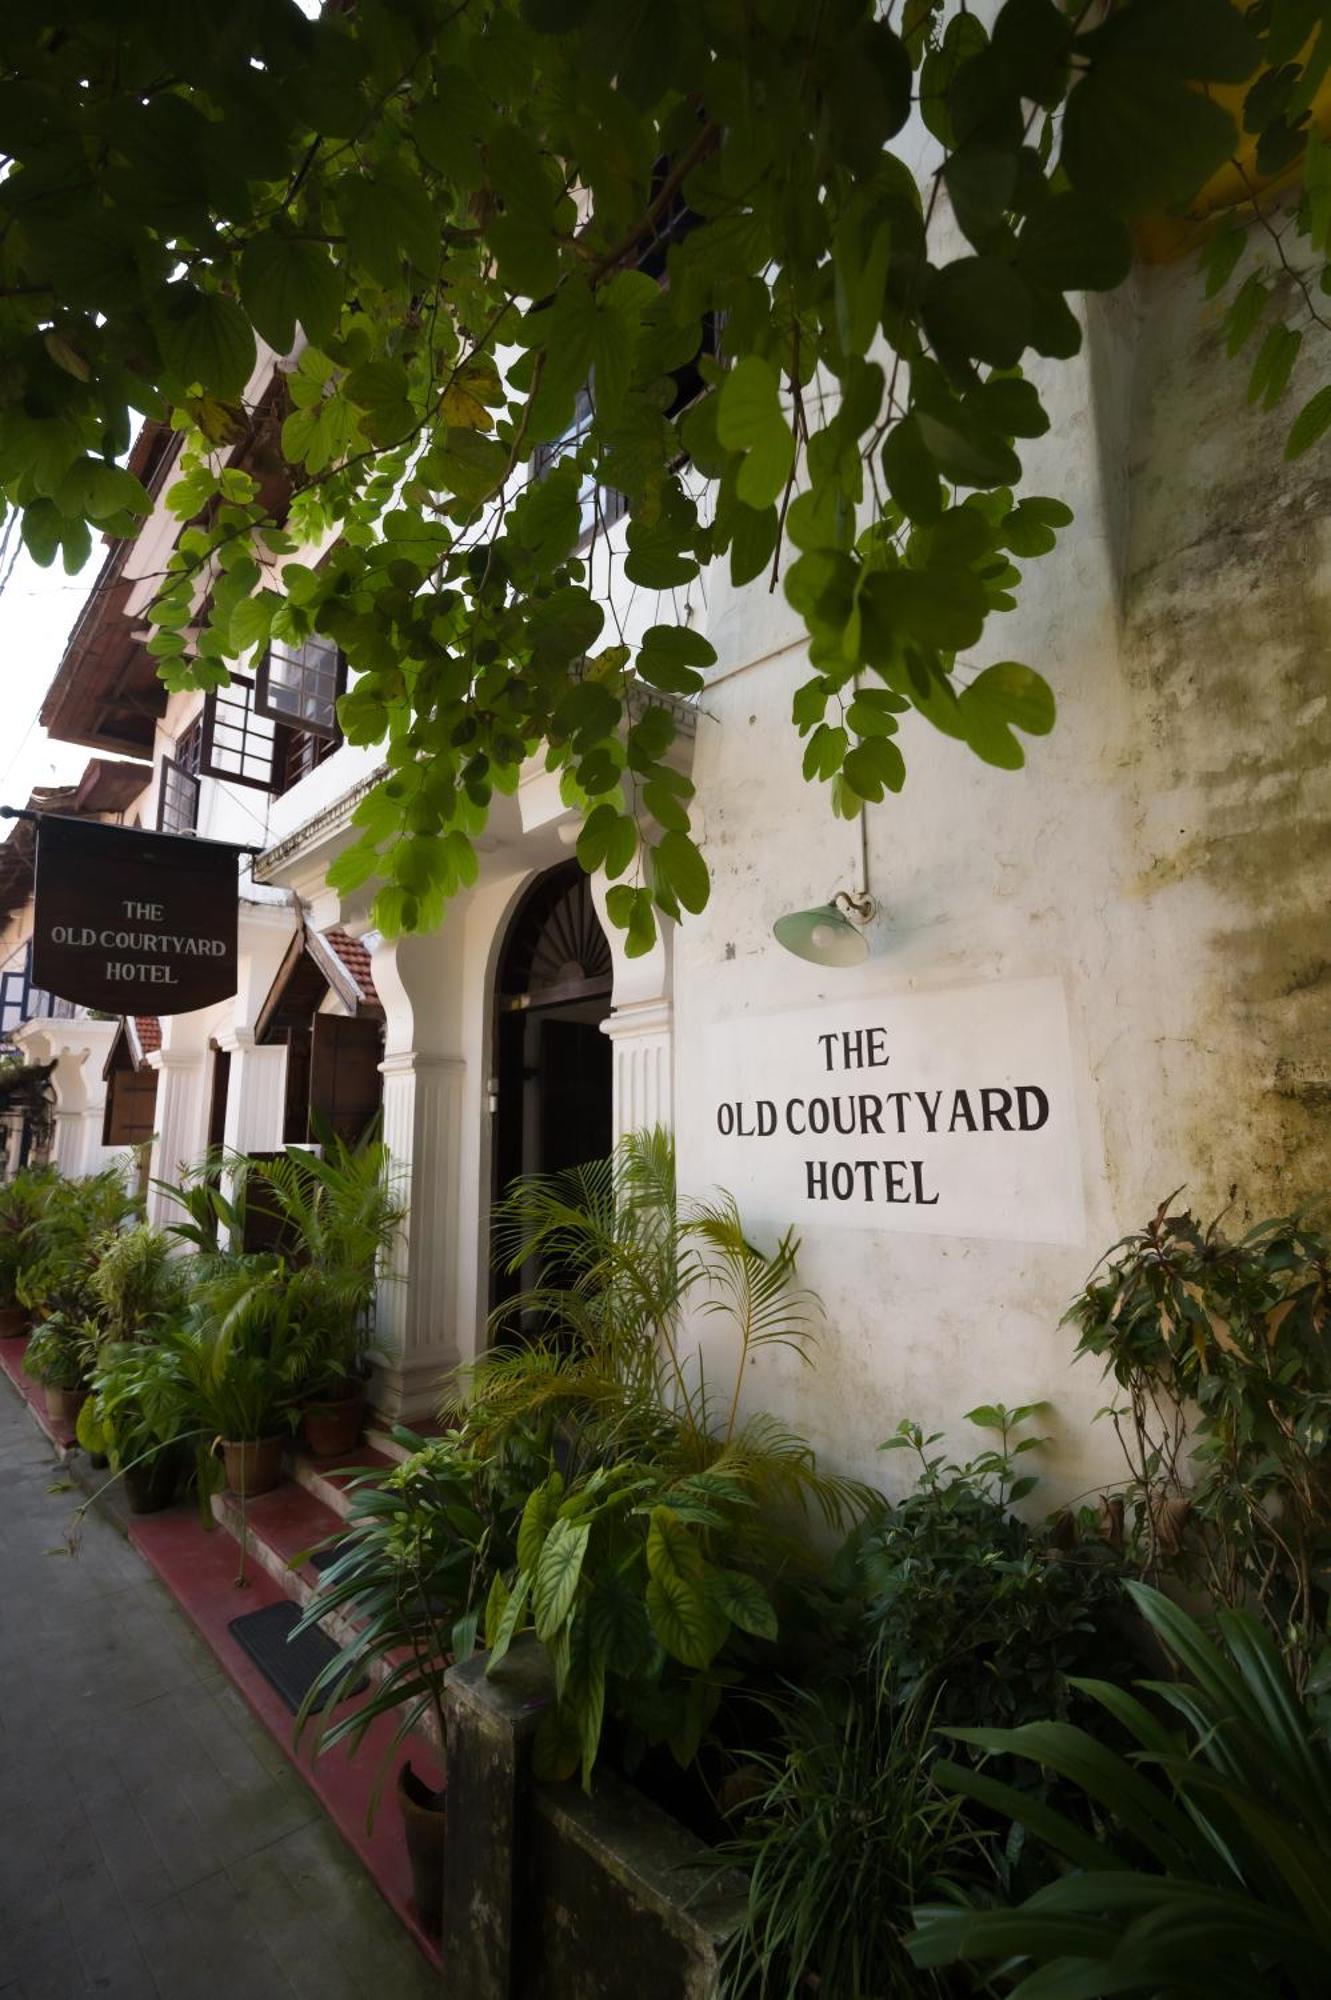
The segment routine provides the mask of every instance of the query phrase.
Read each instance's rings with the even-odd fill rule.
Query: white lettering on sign
[[[55,945],[115,952],[159,953],[167,957],[225,957],[228,949],[226,940],[151,929],[57,925],[51,927],[49,935]],[[133,959],[104,959],[104,976],[108,981],[157,986],[178,984],[174,969],[169,965],[137,962]],[[162,923],[165,912],[161,903],[130,899],[122,904],[126,924],[151,925]]]
[[[801,1229],[828,1225],[1044,1242],[1081,1242],[1085,1229],[1066,1005],[1059,981],[1042,979],[936,992],[903,993],[712,1024],[707,1033],[705,1178],[735,1195],[744,1213]]]

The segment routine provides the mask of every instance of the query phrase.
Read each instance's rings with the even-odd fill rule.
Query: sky
[[[92,553],[78,577],[67,577],[60,562],[43,571],[23,548],[0,596],[0,804],[23,806],[34,787],[74,782],[94,753],[87,748],[58,742],[47,736],[37,719],[42,700],[60,662],[69,633],[84,604],[105,555],[104,545],[95,537]],[[0,823],[0,840],[8,830]]]

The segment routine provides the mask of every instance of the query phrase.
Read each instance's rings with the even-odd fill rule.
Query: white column
[[[287,1051],[285,1044],[257,1045],[251,1029],[237,1028],[219,1038],[219,1046],[232,1056],[228,1075],[224,1143],[228,1151],[265,1152],[282,1150],[283,1140]]]
[[[467,898],[458,898],[436,932],[374,943],[374,980],[385,1009],[383,1128],[395,1189],[408,1212],[377,1301],[376,1344],[386,1358],[377,1373],[374,1401],[385,1414],[409,1422],[431,1415],[437,1407],[443,1378],[457,1367],[461,1352],[458,1325],[462,1115],[467,1068],[462,1052],[462,998]]]
[[[605,898],[609,885],[601,874],[592,877],[592,892],[611,951],[613,962],[612,1013],[601,1025],[613,1048],[613,1132],[616,1143],[627,1133],[660,1125],[674,1129],[673,1018],[673,925],[658,912],[658,939],[650,953],[629,959],[624,952],[625,934],[610,924],[605,913]]]
[[[458,1254],[458,1163],[465,1064],[460,1057],[410,1050],[389,1054],[381,1065],[384,1081],[383,1127],[395,1189],[410,1204],[390,1268],[380,1287],[377,1314],[377,1342],[389,1358],[379,1374],[374,1401],[386,1416],[407,1422],[434,1413],[444,1377],[457,1367],[460,1358],[456,1324],[456,1285]]]
[[[156,1106],[156,1133],[152,1151],[151,1180],[179,1181],[184,1171],[200,1161],[206,1150],[208,1104],[207,1100],[208,1054],[206,1047],[187,1047],[179,1050],[162,1049],[148,1057],[148,1063],[160,1073]],[[179,1216],[178,1206],[151,1184],[148,1195],[148,1219],[155,1227],[164,1227]]]
[[[86,1123],[83,1111],[56,1109],[53,1116],[53,1135],[51,1158],[64,1178],[78,1178],[87,1172],[85,1143]]]

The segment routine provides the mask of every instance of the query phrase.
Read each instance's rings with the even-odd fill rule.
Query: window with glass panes
[[[316,736],[335,738],[338,734],[336,703],[346,684],[346,658],[333,642],[315,634],[298,647],[273,642],[257,670],[255,706],[259,714]]]
[[[188,834],[197,830],[203,736],[203,718],[201,714],[176,741],[173,755],[162,760],[159,787],[157,830],[169,833]]]

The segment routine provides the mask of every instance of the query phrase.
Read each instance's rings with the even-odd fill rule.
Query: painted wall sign
[[[1084,1220],[1066,1008],[1061,984],[1053,978],[934,992],[899,993],[713,1024],[707,1032],[706,1179],[736,1195],[742,1211],[805,1230],[827,1226],[1052,1242],[1081,1242]]]
[[[192,1011],[232,996],[237,990],[237,849],[227,845],[50,815],[38,822],[35,878],[32,983],[43,990],[99,1011],[164,1015]]]

